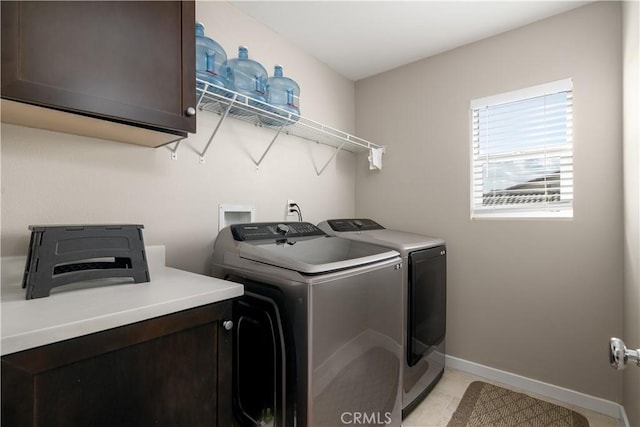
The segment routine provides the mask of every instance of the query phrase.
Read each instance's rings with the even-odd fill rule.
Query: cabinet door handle
[[[196,113],[196,111],[194,107],[189,107],[185,110],[185,114],[189,117],[194,116]]]
[[[233,322],[234,321],[228,320],[226,321],[224,321],[223,324],[224,329],[228,331],[232,329],[234,325]]]

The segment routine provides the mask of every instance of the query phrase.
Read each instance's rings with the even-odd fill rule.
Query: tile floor
[[[591,427],[619,427],[618,420],[598,413],[540,396],[464,372],[454,369],[446,368],[443,376],[437,385],[419,406],[415,408],[403,422],[403,427],[445,427],[450,419],[469,384],[474,381],[478,380],[494,384],[528,394],[534,397],[567,407],[585,416],[588,420]]]

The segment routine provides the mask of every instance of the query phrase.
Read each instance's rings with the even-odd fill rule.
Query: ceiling
[[[339,73],[355,81],[430,56],[546,18],[586,4],[592,1],[373,1],[233,1],[235,6],[318,59]]]

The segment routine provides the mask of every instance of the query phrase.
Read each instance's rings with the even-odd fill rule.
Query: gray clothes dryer
[[[236,421],[240,425],[304,426],[317,427],[362,424],[400,426],[402,417],[402,400],[401,389],[403,321],[396,313],[403,312],[403,300],[396,288],[402,277],[402,262],[397,250],[327,235],[312,224],[300,222],[235,224],[221,230],[215,242],[212,261],[212,275],[244,284],[245,294],[234,304],[234,343],[233,398]]]
[[[404,337],[403,346],[404,350],[403,379],[402,384],[403,418],[422,401],[440,379],[444,371],[445,359],[446,305],[446,247],[443,239],[405,232],[386,229],[371,219],[335,219],[322,222],[317,226],[328,234],[393,249],[400,252],[404,264],[401,291],[405,302]]]

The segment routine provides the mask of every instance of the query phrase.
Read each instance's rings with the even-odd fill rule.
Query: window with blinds
[[[471,101],[472,182],[471,201],[471,217],[573,217],[573,147],[572,116],[572,79],[566,79],[550,83]]]

